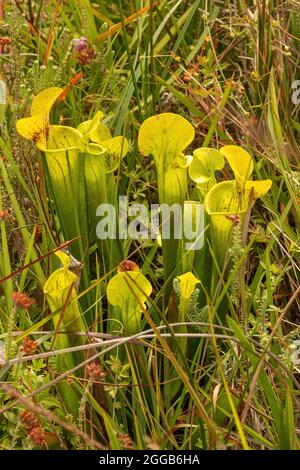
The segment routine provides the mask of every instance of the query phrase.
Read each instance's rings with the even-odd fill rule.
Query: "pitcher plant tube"
[[[92,141],[88,146],[85,155],[85,165],[84,172],[89,222],[89,239],[90,245],[96,242],[100,253],[103,253],[105,267],[107,272],[114,268],[120,263],[123,258],[123,251],[121,242],[118,238],[102,240],[96,237],[96,221],[97,207],[101,204],[109,204],[118,208],[117,199],[117,187],[114,172],[119,169],[121,159],[125,157],[128,151],[128,142],[126,138],[122,136],[112,137],[108,127],[98,122],[97,126],[94,126],[92,120],[80,123],[77,129]],[[118,231],[118,226],[115,230]]]
[[[159,204],[166,204],[170,207],[174,204],[180,204],[182,208],[187,194],[187,168],[191,162],[191,157],[183,155],[183,150],[193,141],[195,134],[193,126],[184,118],[179,115],[171,113],[163,113],[149,118],[145,120],[140,129],[138,137],[138,143],[139,149],[142,155],[147,156],[152,155],[156,166],[157,173]],[[165,275],[165,280],[167,284],[167,291],[170,286],[175,273],[178,241],[171,237],[171,240],[162,240],[162,245]],[[174,220],[171,214],[170,226],[172,235],[174,224]]]
[[[203,203],[206,195],[210,188],[214,186],[217,182],[215,174],[216,170],[222,170],[224,166],[225,162],[224,157],[221,152],[217,150],[209,148],[203,147],[195,150],[194,149],[192,161],[188,169],[189,177],[196,183],[196,187],[198,191],[199,201]]]
[[[192,272],[188,272],[176,277],[178,278],[179,284],[180,296],[179,305],[178,309],[179,313],[178,321],[181,323],[188,321],[188,313],[192,296],[195,291],[196,287],[200,282]],[[187,351],[187,338],[183,336],[178,342],[185,358]],[[187,329],[185,326],[181,326],[178,330],[179,333],[187,333]]]
[[[142,330],[142,312],[146,307],[145,303],[151,294],[152,290],[151,284],[147,279],[140,271],[137,265],[134,263],[130,265],[130,271],[126,267],[123,271],[128,262],[126,261],[120,264],[119,271],[109,282],[107,288],[107,298],[109,303],[114,307],[113,312],[114,313],[112,330],[120,329],[128,334],[135,334]]]
[[[253,164],[252,157],[243,149],[237,146],[229,145],[220,149],[220,151],[225,157],[232,169],[235,176],[235,180],[229,180],[218,183],[211,188],[206,195],[204,204],[205,210],[209,217],[211,245],[216,257],[220,269],[222,269],[230,244],[230,240],[232,229],[234,224],[239,223],[243,225],[247,211],[251,209],[257,198],[264,196],[269,190],[272,184],[272,180],[254,181],[250,180],[253,169]]]
[[[65,267],[61,267],[51,274],[44,286],[44,293],[51,311],[54,315],[53,320],[55,331],[54,349],[60,349],[84,345],[85,341],[84,337],[72,334],[76,332],[83,332],[87,330],[86,325],[81,315],[79,304],[76,298],[75,284],[77,280],[77,276]],[[74,418],[78,418],[78,396],[74,388],[64,380],[59,383],[59,391],[66,406],[69,412],[73,414]],[[56,362],[57,371],[63,373],[77,365],[84,361],[84,353],[80,351],[73,353],[61,354],[57,355]],[[82,376],[82,371],[77,375]]]
[[[84,277],[86,281],[83,286],[87,286],[88,276],[88,258],[84,257],[88,250],[88,240],[91,244],[95,242],[96,209],[99,204],[106,202],[113,203],[116,197],[116,187],[113,173],[118,166],[122,157],[128,152],[128,141],[123,137],[112,138],[109,129],[100,122],[103,116],[101,112],[96,112],[93,118],[80,124],[77,129],[66,126],[51,125],[49,121],[49,115],[54,102],[62,93],[63,89],[53,87],[43,91],[33,99],[30,117],[21,119],[17,122],[17,131],[25,138],[34,141],[39,149],[43,152],[45,171],[62,231],[65,239],[70,239],[80,236],[79,241],[72,245],[71,249],[75,257],[85,261]],[[110,247],[105,249],[108,270],[112,264],[108,262],[109,254],[116,251]],[[121,250],[118,246],[119,254],[115,261],[115,265],[122,259]],[[102,252],[102,245],[99,241],[98,247]]]
[[[225,164],[224,156],[217,150],[206,147],[194,149],[192,161],[188,169],[189,176],[192,181],[196,183],[196,187],[199,203],[203,204],[208,191],[217,183],[216,172],[222,170]],[[206,301],[205,289],[208,289],[210,283],[211,273],[211,260],[209,252],[208,239],[208,215],[204,212],[204,222],[203,245],[201,249],[195,252],[194,270],[201,282],[201,286],[199,298],[199,302],[200,306],[204,306]],[[188,269],[192,269],[191,265]]]

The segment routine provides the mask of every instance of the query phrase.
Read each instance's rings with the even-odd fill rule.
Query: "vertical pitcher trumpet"
[[[156,164],[158,186],[159,204],[166,204],[170,207],[174,204],[179,204],[182,208],[186,198],[187,190],[187,168],[191,161],[191,157],[183,155],[183,150],[193,141],[195,133],[193,126],[184,118],[176,114],[170,113],[163,113],[149,118],[145,120],[140,129],[138,139],[138,144],[141,154],[145,156],[152,155]],[[165,280],[169,286],[176,267],[176,259],[178,247],[178,241],[171,236],[171,240],[162,240],[162,245],[165,274]],[[174,221],[171,214],[171,233],[174,232]]]

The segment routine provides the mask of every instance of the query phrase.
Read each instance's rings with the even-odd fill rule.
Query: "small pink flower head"
[[[86,37],[81,37],[73,40],[75,50],[78,52],[81,52],[86,49],[88,45],[88,41]]]
[[[31,307],[35,302],[35,300],[31,298],[30,298],[24,293],[18,292],[14,292],[12,295],[12,299],[16,307],[23,309],[27,309]]]
[[[87,376],[92,382],[98,379],[100,380],[105,378],[105,372],[103,372],[101,367],[100,365],[95,363],[96,362],[91,362],[91,363],[86,365],[86,372]]]

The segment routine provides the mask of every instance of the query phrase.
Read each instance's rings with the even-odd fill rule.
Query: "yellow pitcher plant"
[[[147,156],[152,155],[156,166],[157,173],[159,204],[167,204],[171,207],[174,204],[179,204],[183,207],[184,202],[187,196],[187,169],[192,160],[190,156],[185,156],[183,153],[184,149],[193,141],[195,133],[193,126],[184,118],[179,115],[171,113],[164,113],[151,117],[145,120],[140,129],[138,139],[138,143],[139,149],[142,155]],[[169,240],[162,240],[162,246],[164,262],[165,276],[166,283],[170,283],[176,267],[176,258],[178,246],[178,241],[173,238]],[[171,213],[171,235],[173,229],[174,221]]]
[[[223,267],[224,261],[230,245],[230,238],[233,226],[237,223],[243,224],[247,210],[251,210],[257,198],[264,196],[269,190],[272,184],[272,180],[254,181],[250,180],[253,170],[253,160],[249,153],[237,146],[233,145],[228,145],[220,149],[220,152],[228,162],[235,176],[235,180],[224,181],[216,184],[210,188],[205,198],[204,204],[206,212],[209,216],[211,244],[220,268]]]
[[[52,87],[43,91],[33,98],[31,109],[31,116],[17,121],[17,131],[25,138],[33,141],[44,154],[44,162],[48,183],[52,190],[53,197],[59,220],[65,239],[70,239],[80,236],[80,240],[72,246],[71,250],[76,258],[83,260],[86,253],[88,240],[91,244],[95,242],[96,209],[99,204],[106,202],[115,203],[116,189],[113,173],[128,150],[128,141],[123,137],[112,138],[109,129],[100,122],[104,114],[98,111],[93,118],[80,124],[77,129],[70,127],[50,124],[49,114],[53,105],[62,92],[62,88]],[[106,249],[107,271],[111,266],[109,255],[110,249]],[[88,259],[86,263],[84,273],[87,286],[88,274]],[[120,248],[116,264],[122,259]]]
[[[151,284],[143,274],[139,270],[138,266],[134,263],[125,261],[120,265],[119,272],[108,282],[107,293],[108,302],[114,307],[114,324],[109,328],[112,330],[120,329],[124,331],[128,334],[135,334],[139,332],[141,328],[142,313],[144,308],[146,308],[145,302],[151,294],[152,290]],[[127,263],[130,263],[130,270],[126,269]],[[125,271],[124,268],[121,266],[125,266]]]
[[[79,304],[76,298],[77,294],[75,288],[75,284],[78,277],[65,266],[63,266],[52,273],[45,284],[43,289],[51,311],[54,315],[53,320],[56,335],[54,345],[54,349],[60,349],[79,346],[85,344],[85,337],[73,334],[71,334],[77,332],[84,332],[88,329],[81,315]],[[58,387],[63,400],[69,411],[76,419],[78,416],[78,406],[79,398],[74,388],[64,380],[59,383]],[[84,361],[85,355],[81,350],[77,352],[57,355],[56,363],[58,372],[64,373]],[[80,370],[77,376],[82,376],[84,371]]]

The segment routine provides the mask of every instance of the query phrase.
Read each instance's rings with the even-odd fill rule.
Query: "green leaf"
[[[281,411],[278,400],[274,390],[274,384],[270,380],[263,367],[260,372],[259,379],[262,389],[271,409],[273,418],[274,418],[277,430],[281,429],[280,428],[281,418]],[[239,340],[246,353],[251,364],[254,370],[255,371],[260,359],[254,352],[251,344],[243,332],[240,326],[231,318],[227,317],[228,323],[234,334]]]

